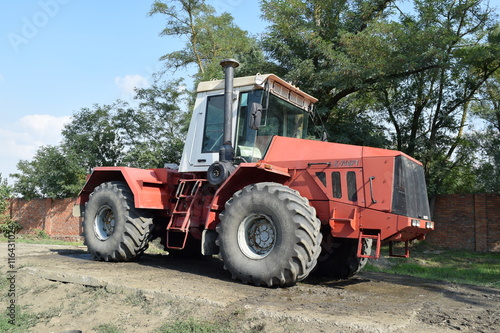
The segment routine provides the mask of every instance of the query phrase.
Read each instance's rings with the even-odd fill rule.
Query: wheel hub
[[[241,250],[249,259],[261,259],[267,256],[271,251],[273,249],[276,242],[276,230],[271,218],[269,216],[262,214],[252,214],[244,219],[240,225],[238,231],[238,243]]]
[[[97,238],[102,241],[106,240],[113,234],[115,227],[116,222],[114,213],[112,209],[107,205],[101,206],[96,215],[94,222],[94,232]]]

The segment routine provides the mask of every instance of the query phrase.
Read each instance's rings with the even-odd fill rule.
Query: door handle
[[[372,175],[369,179],[370,185],[370,191],[371,199],[372,203],[376,203],[378,202],[374,199],[373,190],[373,179],[375,179],[374,175],[373,177]]]

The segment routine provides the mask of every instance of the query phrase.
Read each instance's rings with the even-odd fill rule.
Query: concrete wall
[[[475,195],[441,195],[436,198],[434,210],[435,231],[428,236],[427,240],[436,245],[456,249],[463,249],[477,251],[500,251],[500,194],[477,194]],[[81,218],[72,217],[72,209],[75,199],[37,199],[28,202],[20,199],[11,200],[10,210],[11,216],[25,228],[19,233],[35,233],[43,229],[49,236],[65,239],[72,239],[79,238],[82,232]]]

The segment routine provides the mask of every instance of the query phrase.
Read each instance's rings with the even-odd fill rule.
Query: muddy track
[[[241,323],[237,331],[248,332],[402,332],[498,332],[500,328],[500,290],[377,273],[362,273],[347,281],[307,280],[293,287],[272,289],[246,285],[232,279],[219,260],[215,258],[186,259],[176,256],[146,254],[135,262],[113,263],[93,261],[84,247],[20,244],[16,247],[18,303],[28,311],[39,313],[58,312],[53,316],[45,315],[32,332],[61,332],[69,328],[90,332],[98,324],[113,324],[128,332],[149,332],[166,322],[181,318],[195,318],[201,320],[237,321]],[[1,273],[7,272],[7,245],[0,242]],[[88,290],[104,290],[105,295],[93,293]],[[138,295],[140,299],[134,303],[130,300]]]

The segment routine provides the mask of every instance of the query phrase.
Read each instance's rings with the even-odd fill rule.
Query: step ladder
[[[194,205],[200,195],[202,184],[204,180],[198,179],[181,179],[178,186],[175,197],[177,200],[171,215],[171,217],[166,229],[166,247],[168,248],[181,250],[185,248],[191,222],[191,212]],[[171,233],[183,233],[183,236],[178,244],[171,244]]]
[[[381,232],[378,230],[370,230],[368,234],[367,232],[369,231],[365,230],[361,230],[359,235],[358,238],[358,243],[357,256],[361,258],[379,259],[380,257],[381,241]],[[369,239],[376,240],[376,248],[375,255],[367,254],[363,254],[363,240],[365,239]]]

